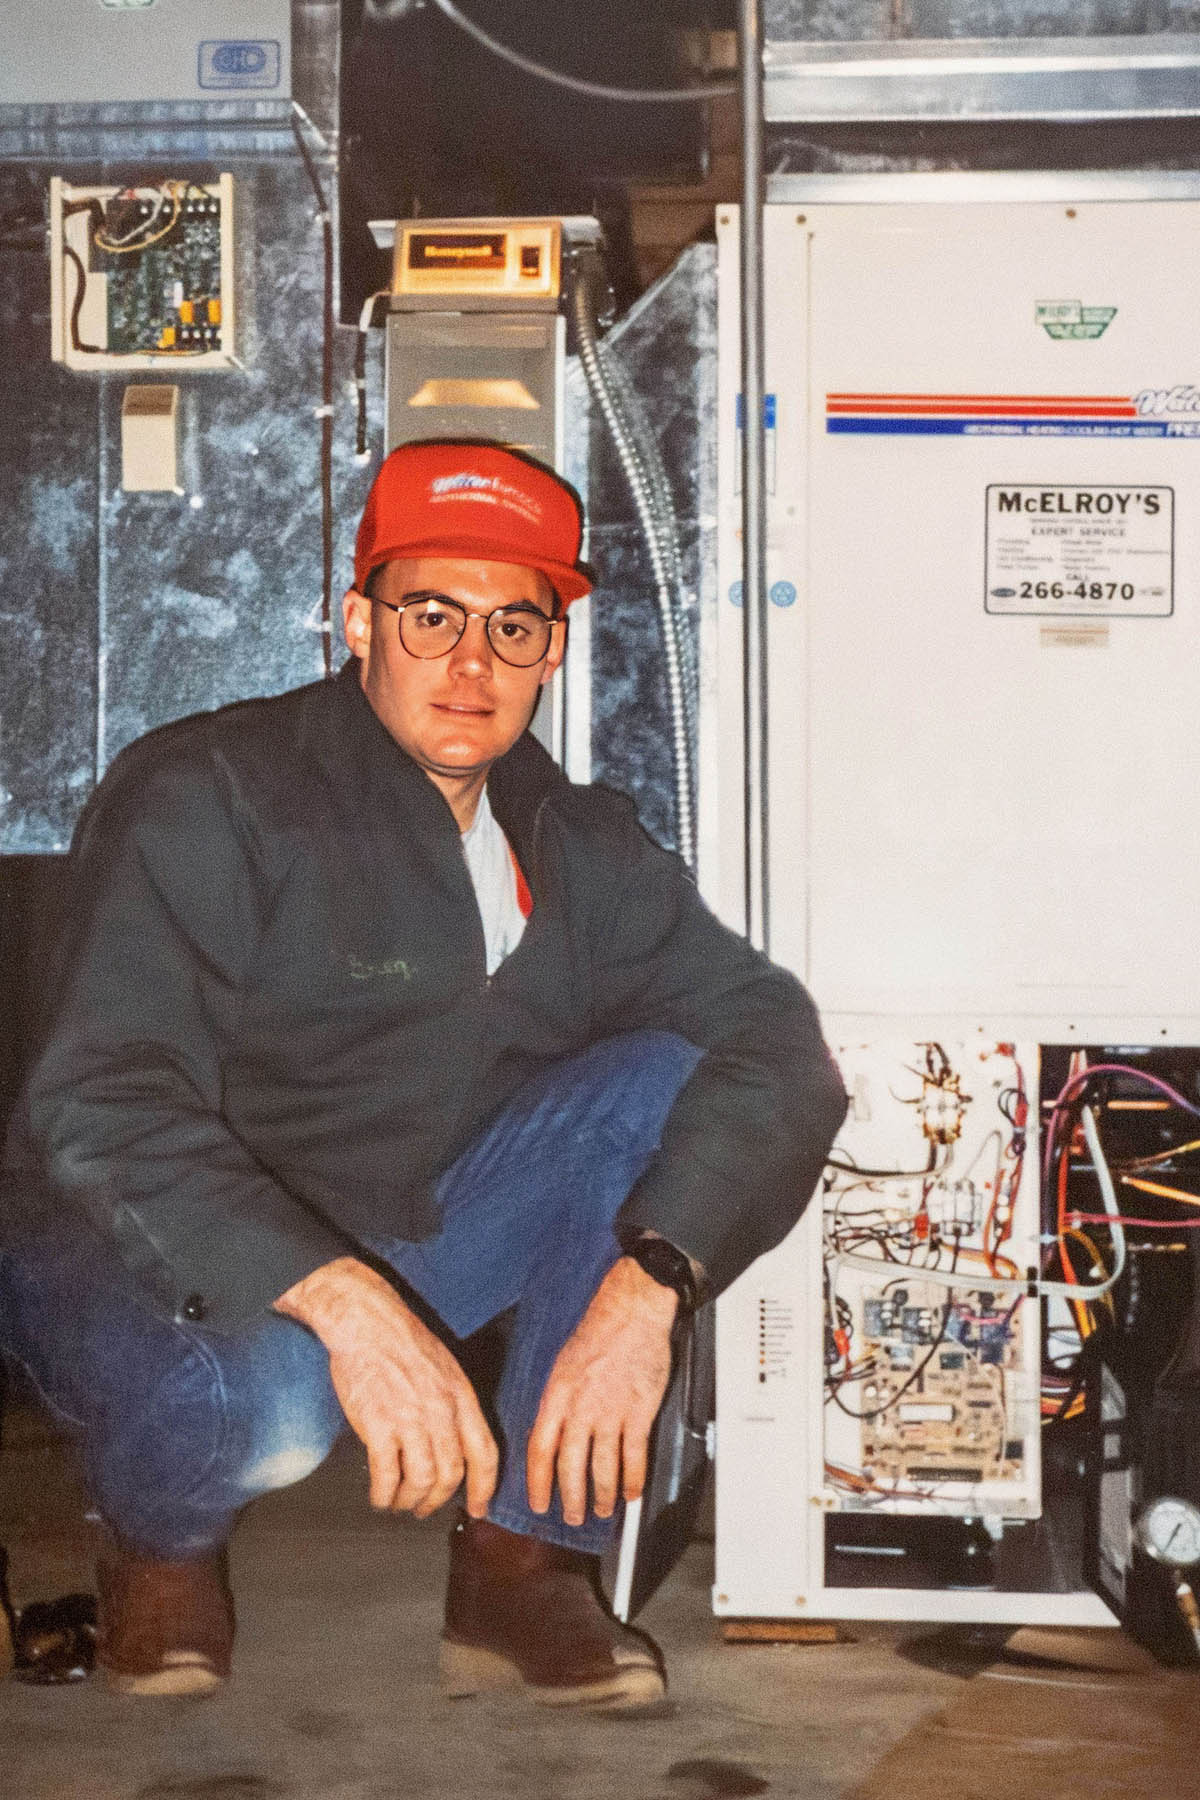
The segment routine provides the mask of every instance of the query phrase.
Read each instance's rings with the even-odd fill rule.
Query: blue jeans
[[[297,1481],[321,1464],[346,1423],[329,1379],[327,1352],[307,1328],[271,1312],[238,1335],[222,1335],[156,1315],[115,1255],[97,1239],[62,1229],[0,1249],[0,1344],[26,1368],[52,1408],[82,1439],[89,1493],[105,1519],[130,1545],[165,1558],[196,1556],[223,1543],[240,1508],[259,1494]],[[590,1516],[580,1528],[563,1522],[557,1492],[548,1515],[533,1514],[525,1490],[525,1447],[552,1364],[618,1254],[612,1221],[655,1151],[672,1103],[701,1053],[673,1034],[644,1032],[607,1040],[550,1067],[524,1086],[436,1184],[441,1228],[424,1242],[389,1241],[364,1246],[392,1267],[460,1339],[512,1307],[515,1312],[496,1404],[503,1470],[488,1516],[511,1530],[590,1552],[604,1550],[614,1523]]]

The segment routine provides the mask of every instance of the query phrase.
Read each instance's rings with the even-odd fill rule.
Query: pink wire
[[[1126,1226],[1154,1228],[1166,1230],[1200,1229],[1200,1217],[1176,1221],[1133,1217],[1122,1215],[1069,1211],[1065,1216],[1066,1220],[1073,1223],[1118,1224]]]
[[[1082,1088],[1093,1075],[1105,1073],[1118,1073],[1127,1075],[1162,1092],[1176,1105],[1192,1115],[1200,1117],[1200,1108],[1189,1101],[1167,1082],[1158,1077],[1127,1065],[1115,1064],[1092,1065],[1069,1078],[1054,1101],[1048,1122],[1043,1163],[1043,1186],[1048,1187],[1053,1149],[1057,1135],[1059,1118],[1069,1100]]]

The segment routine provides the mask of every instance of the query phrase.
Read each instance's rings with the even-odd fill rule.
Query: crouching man
[[[336,680],[196,716],[151,733],[119,756],[85,812],[73,847],[71,902],[49,1029],[9,1138],[0,1272],[0,1336],[82,1440],[89,1491],[106,1525],[99,1558],[100,1661],[114,1687],[135,1695],[206,1693],[229,1674],[234,1630],[224,1545],[244,1504],[315,1469],[348,1421],[368,1450],[371,1504],[424,1517],[464,1490],[452,1540],[442,1659],[451,1692],[522,1681],[539,1701],[618,1710],[652,1705],[665,1687],[660,1657],[603,1609],[594,1577],[621,1499],[639,1495],[680,1311],[719,1291],[788,1231],[813,1189],[845,1103],[807,994],[712,918],[680,863],[646,838],[624,798],[567,782],[525,728],[565,649],[565,606],[590,590],[575,494],[543,466],[492,445],[425,442],[389,455],[366,502],[343,620],[351,657]],[[513,1320],[492,1430],[450,1345],[511,1309]]]

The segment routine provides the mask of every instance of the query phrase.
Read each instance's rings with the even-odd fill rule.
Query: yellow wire
[[[1077,1226],[1070,1226],[1062,1233],[1065,1238],[1076,1238],[1076,1242],[1083,1245],[1096,1269],[1105,1269],[1105,1260],[1097,1248],[1096,1242]],[[1079,1336],[1088,1337],[1096,1327],[1092,1324],[1092,1307],[1082,1300],[1071,1300],[1070,1306],[1079,1328]],[[1099,1304],[1112,1312],[1114,1305],[1111,1292],[1100,1297]]]
[[[1086,1406],[1086,1398],[1081,1393],[1072,1403],[1066,1413],[1060,1413],[1061,1402],[1055,1403],[1052,1398],[1043,1397],[1041,1408],[1043,1416],[1060,1417],[1065,1420],[1074,1418],[1084,1411]]]
[[[1007,1256],[997,1253],[990,1264],[985,1250],[960,1245],[959,1252],[959,1266],[966,1259],[983,1263],[993,1278],[1020,1279],[1020,1274],[1015,1264]],[[919,1273],[919,1265],[912,1265],[915,1272]],[[970,1282],[964,1280],[963,1286],[971,1286]]]
[[[98,248],[107,254],[116,255],[136,253],[162,240],[174,227],[178,220],[181,206],[179,190],[182,184],[178,182],[170,182],[164,189],[170,193],[173,210],[168,223],[152,236],[126,245],[116,245],[110,243],[102,237],[98,230],[94,235],[93,241]]]
[[[1132,1159],[1126,1167],[1143,1169],[1193,1151],[1200,1150],[1200,1138],[1148,1156]]]
[[[1165,1185],[1123,1174],[1120,1178],[1123,1184],[1151,1194],[1195,1207],[1200,1207],[1200,1195]]]
[[[1076,1238],[1086,1248],[1097,1268],[1104,1270],[1103,1260],[1098,1247],[1090,1235],[1078,1226],[1071,1226],[1064,1232],[1064,1236]]]

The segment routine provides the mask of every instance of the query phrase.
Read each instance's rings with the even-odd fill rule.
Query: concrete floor
[[[929,1627],[854,1626],[854,1640],[826,1646],[724,1644],[709,1608],[711,1548],[696,1543],[640,1620],[663,1644],[671,1675],[674,1714],[664,1719],[623,1722],[565,1718],[510,1697],[449,1701],[440,1697],[433,1672],[445,1555],[445,1523],[379,1518],[366,1506],[364,1457],[349,1439],[311,1480],[248,1511],[234,1540],[233,1569],[239,1616],[235,1679],[218,1698],[200,1703],[127,1701],[108,1694],[99,1682],[61,1688],[0,1685],[0,1794],[26,1800],[262,1800],[289,1795],[335,1800],[467,1800],[519,1795],[522,1800],[706,1800],[761,1792],[823,1800],[850,1794],[904,1737],[968,1697],[967,1676],[917,1660],[934,1640]],[[63,1450],[37,1419],[19,1411],[10,1422],[0,1473],[0,1536],[9,1545],[13,1596],[18,1605],[90,1584],[81,1498]],[[1080,1695],[1062,1695],[1064,1723]]]

